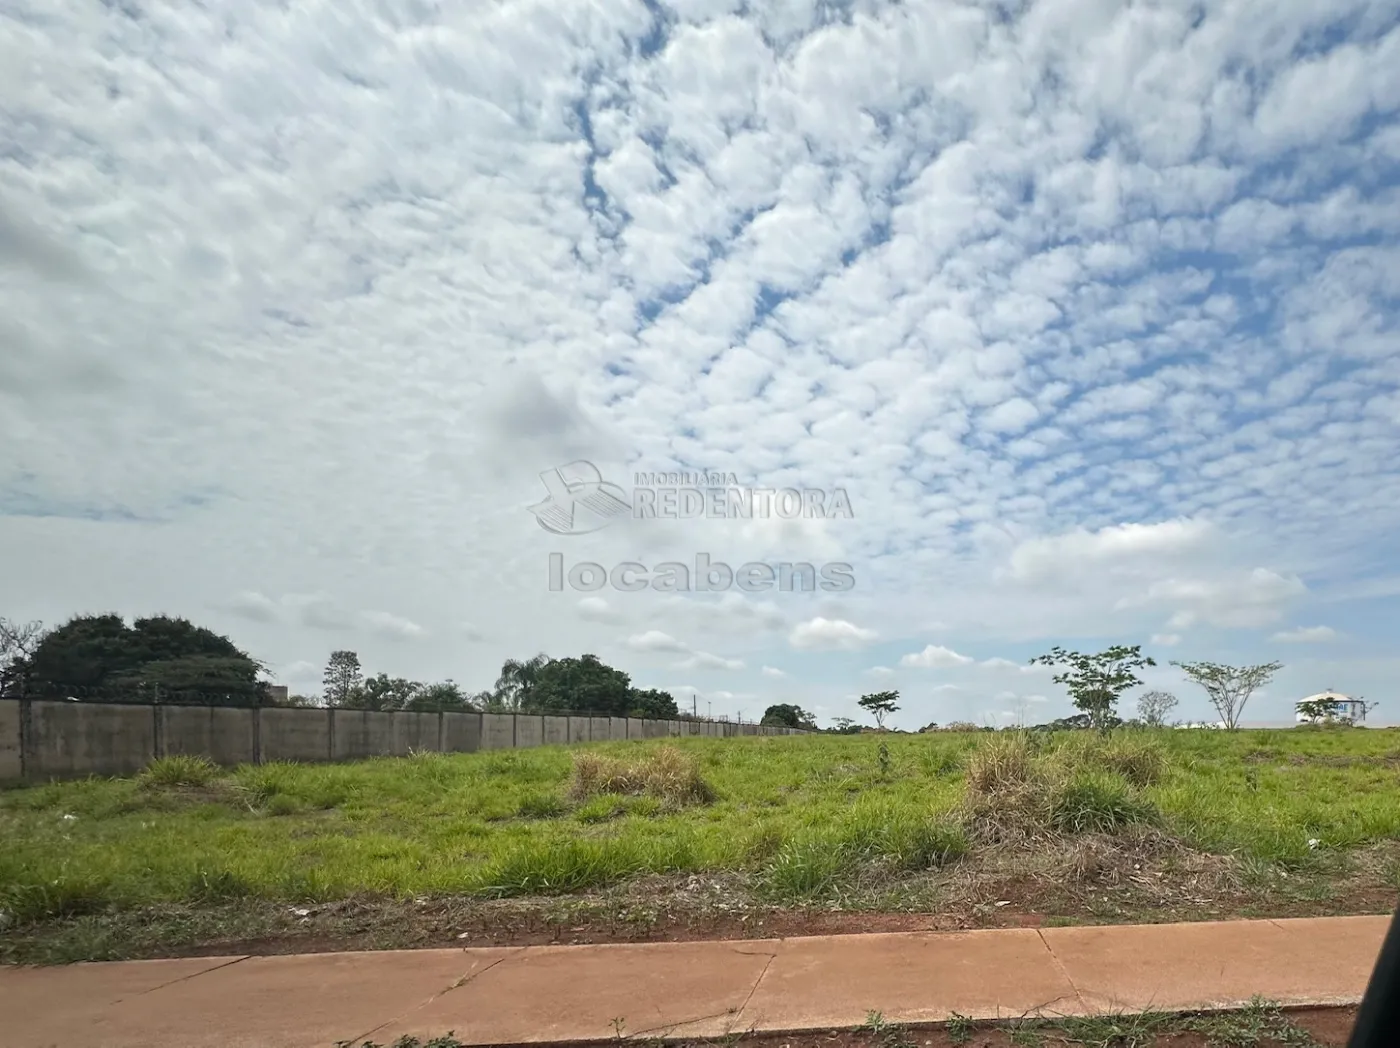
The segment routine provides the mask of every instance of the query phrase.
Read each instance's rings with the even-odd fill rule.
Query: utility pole
[[[698,693],[694,693],[692,697],[693,706],[692,713],[693,718],[698,718]]]

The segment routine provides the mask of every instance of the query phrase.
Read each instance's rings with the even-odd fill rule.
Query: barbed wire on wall
[[[679,710],[676,714],[638,716],[614,711],[526,708],[515,709],[482,707],[478,705],[445,703],[435,704],[415,703],[403,708],[377,710],[355,705],[327,706],[324,702],[308,705],[280,699],[281,689],[236,690],[172,689],[154,685],[88,685],[8,681],[0,689],[0,700],[64,701],[128,705],[163,705],[281,709],[333,709],[347,713],[360,712],[479,713],[588,718],[620,718],[702,723],[757,723],[732,720],[725,715],[706,717]]]

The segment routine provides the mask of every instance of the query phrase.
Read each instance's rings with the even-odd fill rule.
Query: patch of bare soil
[[[676,1048],[1010,1048],[1074,1046],[1085,1048],[1297,1048],[1310,1042],[1318,1048],[1345,1048],[1355,1022],[1356,1008],[1348,1007],[1194,1016],[1119,1017],[1047,1024],[868,1026],[862,1029],[743,1035],[722,1041],[674,1041]],[[451,1036],[427,1042],[408,1039],[393,1046],[343,1044],[337,1048],[462,1048]],[[531,1048],[577,1048],[578,1042],[541,1043]],[[609,1043],[620,1045],[634,1042],[624,1039]]]

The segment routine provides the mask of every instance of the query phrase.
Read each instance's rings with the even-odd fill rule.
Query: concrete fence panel
[[[0,702],[0,782],[20,779],[23,774],[23,764],[21,750],[21,717],[22,711],[20,702]]]
[[[310,762],[331,760],[331,709],[264,708],[259,711],[261,722],[261,759],[263,763],[280,760]]]
[[[229,766],[257,763],[257,710],[241,707],[204,707],[167,705],[158,707],[160,755],[206,756],[216,764]]]
[[[35,701],[30,704],[29,730],[25,748],[26,776],[39,779],[93,775],[119,775],[135,773],[157,756],[154,707],[55,701]]]
[[[515,746],[520,748],[537,747],[543,744],[543,716],[539,715],[515,714]]]
[[[334,743],[333,752],[335,760],[348,760],[376,756],[394,755],[394,714],[390,712],[347,709],[332,710]]]
[[[608,738],[615,741],[620,741],[628,739],[628,719],[624,717],[608,717],[609,727],[609,733]]]
[[[625,718],[626,728],[626,738],[631,739],[640,739],[645,737],[643,729],[644,721],[639,718]]]
[[[545,715],[543,719],[543,741],[545,745],[566,745],[570,739],[570,719],[566,716],[553,716]]]
[[[567,717],[568,725],[568,742],[573,743],[584,743],[589,741],[589,718],[573,716]]]
[[[504,749],[513,748],[515,744],[515,716],[511,714],[500,714],[482,713],[481,749]]]
[[[594,742],[607,741],[611,739],[611,719],[607,717],[589,717],[590,731],[589,741]]]
[[[392,714],[393,722],[393,752],[398,755],[407,755],[413,752],[423,752],[436,751],[440,748],[439,737],[439,714],[414,711],[405,711]]]
[[[444,726],[444,750],[448,752],[475,752],[481,748],[483,713],[450,712],[443,714]]]

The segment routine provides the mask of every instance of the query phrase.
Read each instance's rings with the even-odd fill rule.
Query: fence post
[[[258,692],[252,711],[253,715],[253,764],[262,765],[262,712],[263,700],[262,693]]]
[[[21,781],[29,781],[33,764],[31,752],[34,748],[32,713],[32,701],[24,693],[23,683],[21,683],[21,691],[19,699],[19,760]]]
[[[327,762],[333,762],[335,758],[335,720],[336,708],[333,706],[327,706],[328,721],[327,740],[328,744],[327,757]],[[391,739],[392,737],[392,724],[391,726]]]

